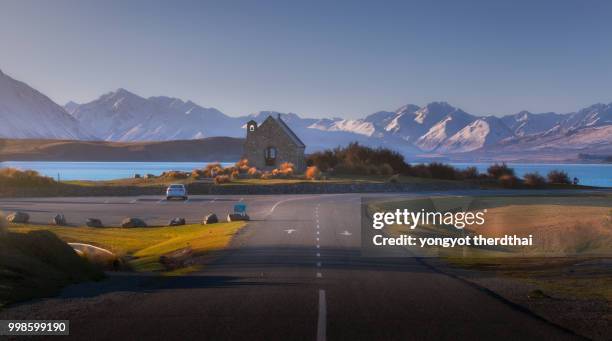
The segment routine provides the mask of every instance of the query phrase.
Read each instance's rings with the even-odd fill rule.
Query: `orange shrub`
[[[312,167],[308,167],[305,173],[305,175],[306,179],[313,180],[319,179],[321,175],[321,173],[317,166],[310,166]]]
[[[216,184],[230,183],[231,181],[231,180],[230,176],[226,175],[219,175],[214,178],[215,185]]]

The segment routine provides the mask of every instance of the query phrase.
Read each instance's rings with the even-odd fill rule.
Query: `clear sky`
[[[85,103],[121,86],[142,96],[165,95],[189,99],[207,107],[215,107],[231,116],[266,110],[292,112],[311,117],[334,116],[353,118],[381,110],[391,110],[408,103],[423,105],[432,101],[446,101],[471,113],[482,115],[515,113],[520,110],[570,112],[595,103],[612,101],[612,1],[367,1],[188,1],[51,1],[1,0],[0,5],[0,70],[31,85],[61,104],[69,100]]]

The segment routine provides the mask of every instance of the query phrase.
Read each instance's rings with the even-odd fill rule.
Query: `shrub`
[[[502,187],[507,188],[517,188],[519,184],[519,179],[514,176],[514,175],[505,174],[501,176],[500,176],[498,180]]]
[[[316,180],[320,178],[321,176],[321,171],[315,166],[309,166],[311,167],[307,167],[305,174],[306,179],[311,180]]]
[[[431,178],[432,176],[430,171],[427,165],[423,164],[419,164],[417,165],[416,165],[411,168],[410,175],[417,177],[426,178]]]
[[[546,182],[545,178],[538,173],[536,172],[532,172],[534,173],[525,173],[523,177],[526,185],[533,187],[540,188],[544,186]]]
[[[13,168],[2,168],[0,171],[0,184],[6,184],[18,186],[41,186],[55,184],[56,182],[55,180],[49,177],[43,176],[37,172],[32,170],[27,170],[23,171]]]
[[[395,173],[407,173],[410,167],[405,161],[403,156],[397,152],[384,148],[373,148],[362,146],[357,143],[350,143],[347,147],[313,153],[307,158],[307,166],[315,166],[322,171],[343,174],[347,174],[364,175],[373,173],[378,174],[387,170],[380,169],[379,165],[388,164]]]
[[[247,172],[247,175],[251,178],[261,178],[262,173],[256,168],[254,167],[250,167]]]
[[[202,169],[194,169],[191,173],[191,177],[195,179],[201,179],[207,176],[204,170]],[[146,175],[145,178],[148,178]]]
[[[223,173],[223,168],[222,168],[220,163],[210,163],[204,168],[204,172],[205,176],[211,178],[215,177],[215,176]]]
[[[388,180],[388,182],[393,183],[398,183],[399,181],[399,174],[395,174],[391,176]]]
[[[163,172],[161,175],[161,177],[171,179],[185,179],[189,177],[190,173],[183,172],[179,171],[166,171],[168,172]]]
[[[215,184],[231,183],[231,179],[230,176],[226,175],[217,175],[214,179]]]
[[[492,165],[487,169],[487,171],[488,175],[492,178],[497,179],[505,175],[513,176],[515,175],[514,170],[506,165],[506,163],[502,163],[500,164],[496,163]]]
[[[477,168],[472,166],[460,171],[460,177],[464,179],[476,179],[480,178],[480,174]]]
[[[552,183],[561,184],[570,184],[571,182],[567,173],[563,171],[557,170],[551,170],[547,175],[548,182],[552,184]]]
[[[394,173],[394,169],[388,163],[384,163],[379,167],[378,172],[378,174],[388,176],[393,174]]]
[[[445,179],[452,180],[458,178],[458,170],[453,167],[452,166],[434,162],[435,163],[431,163],[427,166],[429,170],[430,176],[437,179]]]

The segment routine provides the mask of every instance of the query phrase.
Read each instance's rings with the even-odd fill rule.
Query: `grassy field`
[[[25,233],[31,231],[50,230],[66,242],[79,242],[94,245],[109,250],[122,259],[133,269],[137,271],[163,271],[168,270],[160,261],[160,257],[183,249],[190,248],[192,253],[191,258],[204,256],[227,247],[234,235],[244,226],[244,222],[232,222],[207,225],[196,224],[174,227],[135,228],[131,229],[119,228],[60,227],[50,226],[11,226],[10,231]],[[190,270],[197,270],[199,266],[195,265]]]
[[[419,226],[413,231],[404,226],[393,226],[389,232],[394,235],[407,233],[417,236],[433,236],[444,237],[481,234],[487,237],[498,237],[515,234],[519,236],[533,235],[534,246],[512,247],[494,247],[480,248],[472,247],[448,249],[439,248],[427,255],[439,256],[453,266],[500,277],[517,279],[537,287],[550,296],[572,299],[588,299],[597,298],[612,302],[612,277],[609,272],[612,261],[612,195],[608,194],[545,197],[529,196],[463,198],[449,198],[390,201],[375,203],[376,210],[392,210],[396,208],[435,210],[455,205],[474,210],[487,209],[485,224],[461,231],[446,226]]]

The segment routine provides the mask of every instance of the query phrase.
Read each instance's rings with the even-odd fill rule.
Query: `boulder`
[[[227,215],[227,220],[228,222],[237,221],[246,221],[250,220],[250,217],[246,214],[234,214],[232,213]]]
[[[104,227],[100,219],[94,218],[88,218],[86,222],[86,224],[88,227],[92,227],[99,228]]]
[[[168,224],[170,226],[179,226],[187,224],[185,218],[180,217],[176,217],[176,218],[171,219]]]
[[[7,216],[7,221],[11,223],[26,223],[28,222],[30,217],[27,213],[18,211]]]
[[[59,226],[65,226],[68,224],[64,215],[60,213],[54,216],[51,221],[51,224]]]
[[[204,217],[202,224],[211,224],[218,223],[218,218],[215,213],[211,213]]]
[[[121,227],[126,228],[145,227],[147,227],[147,225],[142,219],[136,218],[125,218],[121,223]]]

